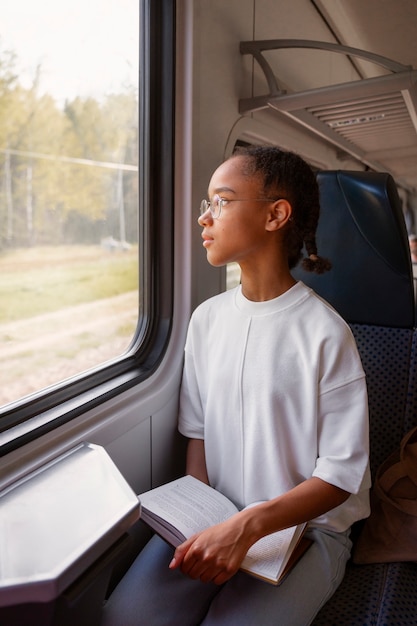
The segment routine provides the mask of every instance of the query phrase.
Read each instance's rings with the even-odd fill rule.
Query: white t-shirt
[[[244,297],[240,286],[207,300],[196,309],[190,322],[185,350],[185,360],[180,400],[179,429],[187,438],[204,439],[207,468],[210,484],[228,497],[239,507],[276,497],[314,475],[353,494],[343,504],[313,521],[312,525],[343,532],[355,521],[369,515],[368,412],[365,377],[352,333],[348,326],[332,307],[299,281],[295,286],[279,297],[265,302],[251,302]]]

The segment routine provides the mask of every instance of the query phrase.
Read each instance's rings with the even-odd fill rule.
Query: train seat
[[[298,267],[293,272],[295,278],[302,280],[333,305],[350,325],[355,336],[367,379],[370,419],[370,462],[373,479],[378,467],[399,444],[405,433],[417,423],[417,339],[414,322],[413,282],[408,241],[401,205],[394,181],[388,173],[329,171],[318,173],[321,201],[321,215],[317,233],[318,253],[331,259],[334,268],[324,275],[311,274]],[[413,563],[385,563],[370,565],[357,565],[349,562],[343,583],[313,622],[315,626],[365,626],[377,624],[415,624],[415,590],[417,586],[417,565]],[[360,532],[360,523],[354,531]]]

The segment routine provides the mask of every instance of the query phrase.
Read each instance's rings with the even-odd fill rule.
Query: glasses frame
[[[212,219],[219,219],[221,214],[224,203],[237,202],[273,202],[277,201],[277,198],[271,198],[247,199],[237,198],[229,199],[223,198],[216,193],[212,201],[204,199],[201,201],[199,210],[200,212],[200,217],[210,210],[210,212]],[[217,204],[214,210],[212,209],[213,203]]]

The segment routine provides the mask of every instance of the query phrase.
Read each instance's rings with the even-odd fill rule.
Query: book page
[[[242,563],[241,569],[264,578],[270,579],[277,582],[281,573],[282,573],[296,543],[302,531],[302,527],[291,527],[266,536],[257,541],[249,550]]]
[[[198,532],[227,519],[239,511],[224,495],[191,476],[186,476],[180,479],[171,482],[139,495],[142,508],[142,517],[144,521],[149,523],[149,513],[165,520],[180,531],[185,539]]]

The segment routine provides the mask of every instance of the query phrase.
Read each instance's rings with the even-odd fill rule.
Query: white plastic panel
[[[140,517],[140,502],[105,450],[99,446],[86,443],[80,445],[23,478],[0,493],[0,607],[31,602],[46,602],[56,598],[118,539]]]

